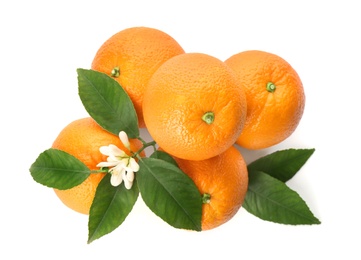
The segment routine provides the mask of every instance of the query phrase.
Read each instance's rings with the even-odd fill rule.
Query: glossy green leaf
[[[124,89],[120,86],[118,82],[106,74],[92,70],[79,69],[77,70],[78,76],[78,86],[80,98],[85,108],[89,114],[101,127],[114,134],[118,135],[120,131],[124,131],[128,134],[129,138],[135,138],[139,136],[139,131],[137,115],[133,103]]]
[[[311,156],[314,153],[315,149],[288,149],[275,152],[265,156],[253,162],[248,165],[248,172],[257,171],[262,171],[284,182],[285,182],[292,178],[301,168],[307,161]]]
[[[172,156],[167,153],[166,152],[157,150],[156,152],[155,150],[155,152],[151,154],[150,158],[154,158],[163,160],[172,164],[176,166],[178,166],[177,162],[175,160]]]
[[[292,190],[283,182],[261,171],[253,171],[249,173],[249,186],[243,206],[248,212],[260,218],[261,219],[278,223],[295,225],[306,224],[320,224],[320,222],[313,214],[303,199],[296,192]]]
[[[156,215],[175,228],[178,228],[201,231],[201,224],[202,206],[201,195],[194,183],[190,178],[175,165],[164,160],[152,158],[145,158],[139,161],[140,169],[136,177],[140,192],[145,203]]]
[[[41,153],[36,160],[30,167],[30,172],[34,180],[39,183],[46,186],[62,190],[68,189],[78,185],[82,183],[90,174],[89,168],[75,157],[63,151],[51,148]]]
[[[88,236],[88,244],[99,238],[115,230],[120,225],[121,225],[133,208],[137,200],[139,193],[137,185],[133,185],[130,190],[126,189],[123,183],[116,187],[112,186],[110,183],[111,174],[107,174],[101,181],[99,184],[90,210],[88,226],[89,231]]]

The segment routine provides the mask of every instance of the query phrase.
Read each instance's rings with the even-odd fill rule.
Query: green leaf
[[[120,131],[124,131],[128,134],[129,138],[135,138],[139,136],[139,131],[137,115],[133,104],[130,98],[124,89],[120,86],[118,82],[106,74],[92,70],[77,69],[79,94],[81,100],[85,108],[91,117],[102,127],[113,134],[118,135]]]
[[[98,186],[96,192],[93,202],[90,209],[88,227],[89,231],[88,236],[88,244],[99,238],[111,232],[121,225],[131,211],[137,200],[139,193],[137,185],[133,185],[130,190],[126,189],[123,183],[116,187],[112,186],[110,183],[111,174],[107,174],[101,181]]]
[[[297,225],[304,224],[320,224],[320,222],[312,213],[302,198],[294,191],[287,187],[285,183],[261,171],[253,171],[249,173],[249,186],[243,206],[248,212],[264,220],[285,224]]]
[[[90,169],[86,165],[70,154],[60,150],[51,148],[41,153],[36,160],[30,167],[30,172],[32,176],[35,181],[41,184],[49,187],[58,189],[63,190],[71,188],[80,184],[89,177],[90,173]]]
[[[194,183],[186,174],[173,164],[160,159],[150,158],[145,158],[139,161],[140,169],[137,174],[137,181],[141,195],[146,205],[158,216],[173,227],[178,228],[201,231],[201,224],[202,206],[201,195]]]
[[[315,149],[288,149],[275,152],[265,156],[253,162],[248,165],[248,171],[261,171],[265,172],[273,177],[285,182],[291,179],[301,168],[307,161],[311,156],[314,153]]]
[[[178,167],[178,164],[177,163],[173,157],[167,153],[166,152],[157,150],[156,152],[155,150],[155,152],[151,154],[150,158],[154,158],[163,160],[172,164]]]

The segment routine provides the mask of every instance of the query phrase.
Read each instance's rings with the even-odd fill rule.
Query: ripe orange
[[[250,149],[263,149],[278,144],[290,136],[294,131],[298,125],[303,114],[305,103],[305,98],[303,86],[299,76],[289,63],[282,58],[274,54],[262,51],[252,50],[238,53],[227,59],[225,63],[234,70],[242,86],[244,87],[247,99],[247,118],[243,129],[236,143],[245,148]]]
[[[66,152],[74,156],[81,161],[91,170],[98,170],[97,164],[107,160],[106,156],[102,155],[98,149],[102,146],[106,146],[110,144],[114,144],[126,152],[129,152],[124,146],[117,135],[112,134],[106,131],[102,128],[90,117],[76,120],[67,125],[59,134],[53,143],[52,147]],[[67,190],[60,190],[54,189],[55,193],[64,204],[70,208],[80,213],[89,214],[89,210],[93,200],[97,186],[105,174],[101,173],[92,173],[82,184]],[[137,151],[142,147],[142,143],[136,139],[130,139],[130,146],[132,151]]]
[[[179,158],[193,160],[203,160],[221,153],[234,144],[242,129],[246,115],[246,99],[243,90],[231,69],[223,62],[212,56],[200,53],[185,53],[172,58],[162,64],[150,79],[144,94],[143,105],[143,113],[145,122],[150,135],[164,151]]]
[[[131,27],[118,32],[105,41],[98,50],[91,65],[91,69],[105,73],[117,80],[131,98],[138,116],[138,122],[140,127],[145,127],[143,117],[142,109],[143,93],[149,79],[159,66],[171,57],[184,53],[183,49],[176,40],[164,32],[157,29],[145,27]]]
[[[233,146],[232,146],[224,152],[216,156],[209,159],[198,161],[174,158],[181,170],[185,172],[194,182],[203,196],[202,217],[202,230],[208,230],[219,226],[229,221],[238,211],[242,205],[248,188],[248,173],[246,164],[240,152]]]

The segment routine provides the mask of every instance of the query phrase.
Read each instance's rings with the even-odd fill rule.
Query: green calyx
[[[211,197],[211,195],[207,193],[204,193],[202,197],[202,202],[203,204],[207,204],[210,203]]]
[[[120,68],[118,67],[114,67],[111,72],[111,76],[116,78],[120,76]]]
[[[266,88],[268,92],[273,93],[276,89],[276,85],[272,82],[268,82],[266,86]]]
[[[214,120],[215,116],[213,112],[207,112],[202,116],[202,120],[208,124],[212,124]]]

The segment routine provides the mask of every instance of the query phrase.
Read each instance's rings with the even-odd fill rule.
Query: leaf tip
[[[318,218],[314,217],[314,222],[311,224],[320,225],[321,223],[321,222]]]

